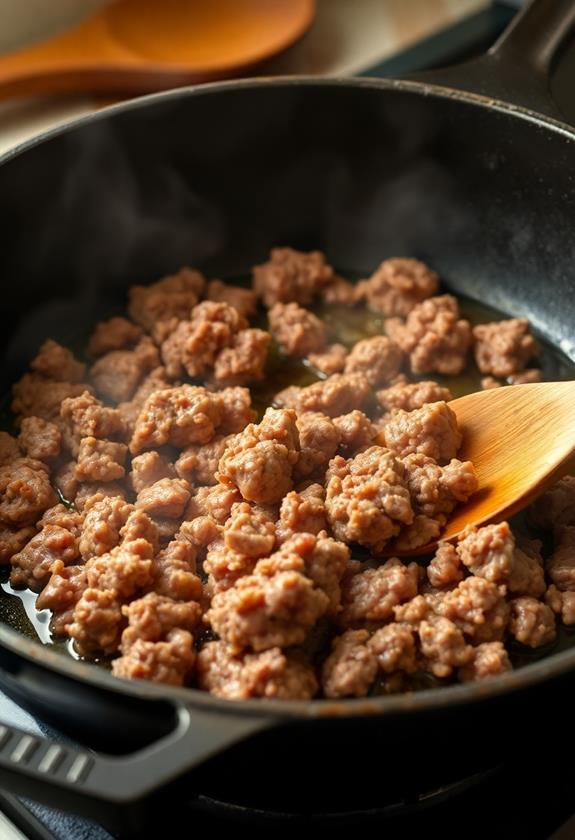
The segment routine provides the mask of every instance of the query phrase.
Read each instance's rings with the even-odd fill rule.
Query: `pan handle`
[[[485,55],[459,65],[435,70],[410,76],[412,79],[476,94],[505,102],[563,122],[565,118],[551,95],[549,88],[549,75],[554,61],[575,27],[575,0],[531,0],[513,19],[510,25]]]
[[[118,819],[133,819],[144,810],[137,807],[145,798],[222,750],[278,724],[278,719],[239,712],[228,715],[179,703],[175,707],[175,726],[168,735],[143,748],[124,756],[107,755],[58,741],[12,726],[0,724],[0,787],[55,807],[70,811],[103,822],[117,823]]]

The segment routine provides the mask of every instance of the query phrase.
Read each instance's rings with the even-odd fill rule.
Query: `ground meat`
[[[21,457],[21,451],[17,440],[11,435],[4,431],[0,431],[0,466],[7,464]],[[29,457],[34,457],[30,455]]]
[[[137,389],[131,401],[119,403],[117,407],[120,413],[122,420],[129,435],[133,434],[137,419],[148,397],[155,392],[163,390],[172,387],[172,383],[168,379],[165,368],[160,366],[154,369],[142,382]]]
[[[168,635],[166,641],[152,642],[139,639],[129,648],[127,652],[112,663],[112,672],[115,676],[130,679],[144,679],[171,685],[181,686],[189,681],[194,667],[196,656],[193,646],[193,637],[189,632],[179,629],[174,629]]]
[[[238,553],[257,558],[265,556],[272,552],[275,542],[275,526],[273,521],[261,511],[255,510],[249,503],[243,502],[232,506],[231,515],[224,527],[224,542],[226,547]]]
[[[446,542],[440,543],[433,558],[427,567],[427,573],[428,579],[431,585],[438,588],[445,587],[449,587],[460,582],[464,576],[460,558],[454,546]]]
[[[99,590],[112,592],[123,602],[151,585],[153,581],[152,570],[152,559],[154,548],[146,539],[136,539],[128,542],[123,542],[108,553],[99,557],[93,557],[85,563],[88,586]]]
[[[154,558],[152,569],[154,591],[159,595],[163,595],[176,601],[200,601],[202,596],[202,583],[196,572],[196,557],[194,548],[189,541],[173,540],[161,551]]]
[[[343,372],[348,354],[347,348],[343,345],[335,342],[319,352],[311,353],[308,354],[308,362],[318,371],[326,376],[330,376],[333,374]]]
[[[243,501],[239,492],[236,488],[218,484],[214,486],[197,488],[193,493],[186,514],[187,520],[206,515],[212,516],[218,524],[223,525],[230,516],[232,507],[235,503]]]
[[[233,307],[245,318],[249,318],[255,314],[257,309],[257,297],[253,290],[225,283],[219,280],[213,280],[208,283],[205,296],[207,300],[213,301],[218,303],[223,302]]]
[[[21,449],[30,458],[42,461],[50,461],[60,455],[61,441],[60,429],[54,424],[39,417],[27,417],[22,420],[18,442]]]
[[[381,551],[389,539],[399,533],[402,524],[410,524],[414,519],[403,466],[390,452],[381,447],[373,446],[348,460],[338,456],[331,461],[327,474],[326,495],[326,505],[328,520],[336,538],[345,542],[357,542],[370,548],[376,553]]]
[[[28,542],[33,538],[36,533],[36,527],[32,526],[28,526],[21,528],[16,527],[12,528],[0,524],[0,564],[6,564],[12,556],[22,551]]]
[[[316,694],[318,687],[317,681],[312,668],[302,655],[295,651],[284,652],[277,646],[256,654],[248,653],[234,655],[232,651],[224,642],[216,641],[205,645],[198,655],[197,666],[199,687],[215,695],[229,699],[247,699],[253,697],[272,699],[309,700]]]
[[[111,654],[117,650],[120,640],[122,625],[122,618],[121,607],[115,592],[101,590],[93,588],[86,588],[82,593],[74,608],[72,620],[66,627],[68,634],[74,641],[74,647],[79,654],[88,657],[98,654]]]
[[[83,523],[83,515],[72,509],[68,509],[64,504],[58,504],[45,511],[42,517],[37,524],[38,528],[43,528],[49,525],[57,526],[71,531],[76,537],[80,536]]]
[[[179,478],[164,478],[152,485],[143,489],[138,495],[136,502],[136,507],[155,517],[175,519],[182,517],[190,498],[190,491],[188,482]]]
[[[462,562],[472,573],[495,583],[507,583],[512,568],[515,549],[515,542],[507,521],[494,525],[489,525],[479,529],[470,526],[464,532],[458,543],[457,550]]]
[[[320,412],[331,417],[335,417],[350,412],[355,409],[362,409],[367,401],[370,393],[369,383],[363,374],[335,374],[323,381],[317,382],[305,387],[291,386],[276,394],[274,403],[283,407],[295,409],[299,414],[308,411]]]
[[[540,552],[542,541],[522,539],[516,547],[513,557],[513,562],[507,585],[509,592],[519,595],[531,596],[535,598],[541,597],[546,589],[544,574],[543,561]]]
[[[335,281],[334,269],[327,263],[323,254],[318,251],[304,253],[288,247],[271,249],[269,262],[253,267],[253,290],[268,308],[279,302],[284,303],[295,302],[306,306],[326,287]]]
[[[345,578],[342,584],[342,611],[340,615],[340,621],[343,626],[359,626],[374,622],[384,622],[393,616],[393,608],[399,604],[416,597],[419,574],[416,562],[405,566],[398,558],[392,558],[376,568],[370,568]]]
[[[263,379],[269,346],[271,339],[269,333],[260,329],[246,329],[239,332],[234,338],[230,346],[222,350],[216,360],[212,379],[215,384],[222,387],[231,386],[239,386]]]
[[[544,601],[555,613],[561,617],[561,621],[566,625],[570,625],[575,624],[575,592],[567,591],[562,592],[552,583],[548,588],[545,594]]]
[[[62,560],[55,560],[51,568],[51,575],[46,585],[38,597],[35,605],[37,610],[49,609],[53,612],[50,624],[51,635],[60,636],[67,636],[67,625],[73,621],[73,613],[76,605],[87,586],[85,569],[83,565],[70,565],[66,566]]]
[[[292,491],[285,496],[281,504],[279,521],[276,528],[278,542],[283,543],[296,533],[302,533],[318,534],[328,528],[324,497],[325,493],[323,486],[319,484],[313,484],[300,492]]]
[[[120,532],[134,508],[119,496],[109,497],[101,497],[97,496],[85,504],[85,517],[79,545],[81,555],[85,559],[106,554],[120,543]]]
[[[124,465],[127,453],[127,448],[125,444],[104,440],[98,440],[93,437],[84,437],[80,442],[75,471],[75,476],[78,481],[103,482],[118,480],[125,476],[125,470]]]
[[[218,436],[208,444],[200,445],[192,445],[183,450],[175,464],[175,469],[179,477],[185,479],[191,485],[205,486],[216,484],[215,474],[220,460],[232,436]]]
[[[270,576],[259,574],[257,564],[254,573],[240,577],[230,589],[215,594],[205,618],[219,636],[231,646],[235,652],[247,647],[257,652],[274,646],[284,647],[303,642],[307,632],[321,615],[325,613],[329,603],[328,597],[303,573],[294,569],[278,571]],[[300,569],[305,564],[298,557]]]
[[[530,506],[529,511],[530,520],[536,526],[548,530],[558,529],[564,526],[575,526],[575,476],[567,475],[560,480],[544,493]]]
[[[509,619],[509,608],[505,598],[505,588],[482,578],[471,576],[460,582],[456,588],[442,595],[441,599],[431,606],[440,615],[453,621],[474,644],[491,641],[498,641],[503,638]]]
[[[268,312],[270,329],[276,341],[283,353],[289,356],[304,357],[312,353],[322,351],[326,344],[327,336],[326,325],[316,315],[295,303],[276,303]]]
[[[37,355],[29,365],[37,373],[51,380],[68,383],[77,383],[83,381],[87,367],[76,359],[71,351],[48,338],[42,345]]]
[[[151,546],[151,554],[155,554],[159,547],[159,529],[155,522],[144,512],[140,510],[131,510],[125,523],[121,528],[119,534],[121,542],[130,542],[136,540],[146,540]]]
[[[378,386],[390,381],[398,374],[403,360],[403,354],[401,350],[395,343],[385,336],[376,336],[359,341],[355,344],[347,358],[345,365],[345,373],[363,373],[371,386]]]
[[[322,668],[321,680],[324,695],[329,698],[334,698],[350,696],[363,697],[367,694],[376,677],[378,668],[377,659],[375,654],[368,645],[369,633],[365,630],[348,630],[341,635],[333,639],[331,652]]]
[[[26,373],[12,388],[13,399],[11,404],[11,408],[18,420],[30,416],[35,416],[52,421],[59,417],[62,402],[68,398],[78,397],[87,391],[89,394],[92,390],[90,385],[83,383],[55,382],[39,375]]]
[[[417,651],[413,629],[406,625],[393,622],[377,630],[367,644],[377,659],[379,670],[386,674],[391,674],[397,671],[402,671],[406,673],[412,673],[418,670]]]
[[[131,454],[137,454],[146,449],[156,448],[168,444],[181,448],[193,443],[208,443],[214,436],[222,421],[223,411],[223,399],[221,394],[215,394],[200,386],[183,385],[154,392],[148,397],[138,417],[130,445]]]
[[[546,570],[549,577],[559,590],[564,591],[575,591],[575,526],[565,526],[557,530],[555,539],[554,550],[546,565]]]
[[[82,438],[91,437],[101,440],[106,439],[113,439],[124,434],[125,429],[120,412],[116,409],[107,407],[88,392],[86,391],[79,396],[72,398],[64,399],[61,405],[60,413],[63,423],[63,432],[65,443],[71,450],[73,454],[77,454],[77,448]]]
[[[555,639],[556,635],[555,617],[550,607],[532,597],[523,596],[512,600],[510,604],[510,615],[509,630],[516,640],[532,648],[536,648],[549,643]]]
[[[537,383],[542,381],[542,370],[535,368],[512,374],[508,378],[509,384],[514,385],[522,384]]]
[[[220,432],[225,435],[236,433],[244,430],[248,424],[256,420],[257,414],[251,406],[251,395],[248,388],[235,386],[224,388],[218,392],[222,400],[222,416]]]
[[[134,600],[129,604],[122,607],[122,613],[128,620],[128,627],[123,631],[121,641],[121,649],[124,654],[138,640],[155,642],[165,640],[170,631],[176,628],[192,631],[200,620],[201,612],[199,604],[195,602],[174,601],[170,598],[151,592],[141,598]]]
[[[418,375],[433,372],[456,376],[465,367],[467,352],[472,342],[471,326],[467,320],[460,319],[457,300],[451,294],[427,299],[414,307],[409,314],[405,323],[396,318],[387,320],[384,325],[389,336],[404,352],[409,354],[411,370]]]
[[[420,453],[439,462],[446,462],[455,457],[462,440],[462,436],[458,429],[456,416],[444,401],[426,405],[419,409],[408,412],[396,410],[384,427],[385,445],[399,457],[403,458],[413,453]]]
[[[478,482],[472,462],[461,462],[453,458],[448,465],[441,467],[433,459],[419,453],[415,453],[404,458],[403,463],[405,467],[407,484],[410,493],[413,510],[418,514],[436,518],[443,524],[458,502],[465,502],[477,490]]]
[[[438,284],[437,274],[421,261],[409,258],[394,258],[383,261],[370,278],[359,282],[356,287],[356,300],[366,300],[370,309],[388,316],[395,315],[407,315],[414,306],[437,292]]]
[[[323,302],[327,304],[344,305],[352,305],[356,300],[356,286],[352,283],[339,276],[335,275],[332,280],[322,287],[320,291],[320,295]]]
[[[481,378],[481,386],[482,390],[488,390],[496,388],[502,387],[503,383],[496,379],[490,376]]]
[[[316,536],[310,533],[297,533],[284,543],[278,555],[295,553],[305,561],[305,573],[329,598],[328,612],[334,615],[338,612],[341,600],[341,582],[349,567],[350,553],[348,546],[329,537],[324,532]],[[261,569],[265,562],[263,560],[255,570]]]
[[[377,434],[377,430],[366,414],[359,410],[355,410],[345,414],[334,418],[333,423],[339,435],[339,446],[348,453],[353,453],[361,449],[372,445]]]
[[[410,412],[422,407],[428,403],[447,402],[453,398],[451,392],[434,381],[423,380],[415,383],[400,381],[390,387],[376,393],[377,400],[384,412],[389,412],[395,409],[401,409]]]
[[[175,478],[174,466],[168,458],[155,450],[149,452],[145,452],[133,458],[131,462],[130,482],[133,489],[137,493],[151,486],[161,479]]]
[[[258,558],[238,553],[226,547],[217,540],[213,540],[210,545],[203,564],[203,572],[208,575],[207,589],[210,596],[231,589],[239,578],[253,573]]]
[[[219,463],[218,481],[239,489],[244,499],[265,504],[279,502],[292,487],[292,471],[299,457],[299,437],[297,429],[295,411],[268,409],[259,425],[252,424],[230,441]]]
[[[393,542],[393,551],[410,551],[437,541],[441,533],[442,527],[442,516],[438,519],[434,519],[422,514],[415,515],[411,524],[404,527]]]
[[[159,352],[150,338],[146,336],[142,338],[133,350],[114,350],[102,356],[91,368],[90,375],[98,393],[107,399],[117,402],[124,402],[132,399],[138,387],[146,376],[159,365]]]
[[[141,338],[143,331],[138,325],[123,317],[113,317],[97,324],[89,340],[87,349],[90,356],[100,356],[110,352],[133,347]]]
[[[450,676],[454,669],[466,665],[473,656],[473,649],[465,640],[462,632],[456,624],[450,620],[441,616],[431,615],[421,622],[418,629],[422,652],[426,659],[426,670],[430,670],[435,676],[442,678]]]
[[[458,675],[460,682],[476,681],[499,675],[513,669],[513,668],[506,650],[501,642],[487,642],[479,645],[473,649],[473,656],[471,660],[459,670]]]
[[[298,480],[314,475],[323,478],[329,462],[336,452],[340,442],[340,435],[331,418],[323,414],[314,412],[307,412],[297,416],[297,426],[299,434],[300,450],[299,458],[294,469],[294,475]]]
[[[118,497],[125,501],[127,498],[127,490],[125,486],[119,482],[114,481],[112,482],[92,482],[79,485],[74,501],[74,505],[79,511],[83,511],[88,503],[92,503],[95,499],[100,500],[107,497]]]
[[[196,517],[192,520],[187,520],[181,523],[180,527],[175,535],[175,539],[189,542],[199,554],[203,556],[206,547],[213,543],[220,538],[222,528],[210,514],[203,514]]]
[[[27,458],[20,458],[12,462],[0,467],[0,523],[13,527],[20,528],[35,524],[44,511],[56,504],[57,498],[50,484],[47,467],[40,461]]]
[[[76,461],[66,461],[59,466],[52,474],[52,483],[66,501],[71,502],[75,500],[78,490],[78,482],[75,473]]]
[[[473,334],[475,341],[475,357],[477,365],[483,374],[488,374],[498,377],[506,377],[524,370],[528,361],[539,353],[540,349],[537,342],[529,333],[529,323],[527,319],[510,319],[502,321],[479,325],[473,328]]]
[[[196,305],[205,286],[205,279],[202,274],[187,267],[183,267],[177,274],[165,277],[153,284],[146,286],[132,286],[129,290],[129,316],[146,331],[151,332],[157,322],[163,322],[174,318],[181,320],[188,318],[192,309]]]

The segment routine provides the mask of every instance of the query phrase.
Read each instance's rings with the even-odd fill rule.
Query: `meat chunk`
[[[353,696],[358,697],[366,696],[376,677],[378,668],[376,656],[368,644],[369,634],[366,630],[348,630],[332,641],[332,651],[324,663],[321,676],[323,692],[326,697],[333,698]]]
[[[397,409],[384,427],[385,445],[398,456],[403,458],[413,453],[420,453],[439,462],[445,462],[455,458],[463,436],[459,431],[455,414],[444,401],[426,405],[419,409],[407,412]]]
[[[322,287],[320,291],[320,296],[322,301],[327,304],[340,305],[345,306],[354,304],[356,300],[356,288],[354,284],[335,274],[332,280]]]
[[[422,652],[426,659],[426,667],[436,676],[442,678],[448,677],[454,669],[466,665],[473,656],[473,649],[465,640],[462,632],[457,625],[448,618],[432,615],[420,623],[418,630]]]
[[[48,379],[60,382],[75,383],[81,382],[84,378],[86,369],[85,365],[76,360],[71,351],[49,338],[42,345],[37,356],[30,363],[32,370]]]
[[[540,551],[542,543],[538,540],[531,540],[523,539],[516,546],[513,557],[513,562],[507,585],[509,592],[519,595],[531,596],[535,598],[541,597],[546,589],[544,574],[543,561]]]
[[[174,467],[168,458],[162,455],[155,449],[132,458],[131,465],[130,482],[135,492],[138,493],[154,484],[162,479],[175,478],[175,472]]]
[[[238,700],[254,697],[270,699],[311,699],[317,691],[318,685],[312,668],[302,655],[296,651],[283,652],[279,647],[274,647],[256,654],[252,653],[234,654],[224,642],[208,642],[199,653],[197,665],[199,687],[217,696]]]
[[[137,420],[135,429],[130,444],[130,452],[135,455],[146,449],[156,448],[168,444],[182,448],[194,443],[208,443],[214,436],[223,419],[223,400],[221,394],[212,393],[200,386],[183,385],[154,392],[147,398]]]
[[[495,525],[491,525],[478,529],[471,527],[467,529],[459,540],[457,550],[462,562],[472,573],[495,583],[507,583],[512,568],[515,549],[515,543],[513,535],[506,521]]]
[[[326,344],[327,336],[326,325],[316,315],[295,303],[277,303],[269,309],[268,316],[271,331],[282,352],[289,356],[304,357],[312,353],[321,351]]]
[[[222,387],[241,386],[263,379],[270,341],[271,339],[269,333],[260,329],[244,329],[235,335],[230,346],[223,349],[216,359],[212,379],[215,384]]]
[[[575,591],[575,526],[565,526],[557,530],[553,553],[547,562],[546,571],[553,584],[561,591]]]
[[[333,283],[335,276],[333,268],[327,263],[324,255],[318,251],[306,253],[286,247],[271,249],[269,262],[253,267],[253,290],[268,308],[279,302],[284,303],[295,302],[306,306],[326,287]]]
[[[177,519],[182,516],[190,498],[190,492],[188,482],[178,478],[163,478],[152,485],[143,489],[137,496],[136,507],[155,517]]]
[[[292,486],[292,471],[299,457],[299,440],[295,411],[268,409],[259,425],[251,424],[241,433],[230,441],[219,463],[218,480],[226,485],[238,488],[244,499],[265,504],[279,502]]]
[[[428,579],[431,585],[436,588],[449,587],[460,582],[464,578],[464,573],[459,555],[454,546],[449,543],[440,543],[434,556],[427,568],[427,573]]]
[[[138,539],[127,542],[123,542],[108,553],[99,557],[93,557],[85,563],[88,586],[97,590],[113,592],[117,599],[124,601],[132,597],[138,592],[150,586],[153,580],[152,573],[152,565],[153,547],[146,539]]]
[[[120,642],[122,619],[121,607],[115,592],[105,591],[93,588],[86,588],[82,593],[74,608],[71,623],[65,626],[69,635],[74,641],[74,646],[78,654],[89,657],[103,653],[110,654],[116,651]]]
[[[215,476],[219,462],[232,436],[218,436],[209,443],[202,445],[192,445],[183,450],[175,465],[175,469],[179,477],[185,479],[191,485],[205,486],[216,484]]]
[[[456,588],[444,594],[432,607],[436,613],[451,620],[474,644],[502,640],[509,620],[509,608],[505,598],[505,588],[482,578],[472,576],[461,581]]]
[[[185,266],[174,275],[168,276],[148,286],[132,286],[129,291],[129,316],[146,331],[151,332],[157,322],[164,322],[174,318],[180,321],[188,318],[192,308],[196,305],[205,286],[205,279],[201,273]]]
[[[247,319],[255,315],[257,308],[257,297],[253,290],[225,283],[217,279],[209,282],[206,289],[205,299],[219,303],[223,302],[233,307],[239,312],[241,316]]]
[[[473,657],[467,664],[460,669],[458,674],[460,681],[465,682],[482,680],[490,677],[497,676],[513,669],[507,652],[501,642],[487,642],[479,645],[473,649]]]
[[[253,572],[258,559],[249,555],[241,554],[227,547],[216,539],[210,543],[203,565],[203,572],[208,575],[206,590],[212,598],[216,593],[228,590],[241,578]]]
[[[503,383],[491,376],[481,378],[481,386],[482,390],[488,390],[496,388],[502,387]]]
[[[94,357],[103,355],[110,352],[132,348],[141,338],[143,331],[140,326],[123,317],[113,317],[97,324],[89,340],[87,349],[89,354]]]
[[[64,504],[58,504],[45,511],[42,517],[37,524],[38,528],[43,528],[49,525],[57,526],[71,531],[76,537],[80,536],[81,530],[83,523],[83,515],[75,510],[69,509]]]
[[[356,452],[361,449],[372,445],[377,435],[377,429],[364,412],[355,410],[335,418],[334,417],[333,423],[339,434],[339,447],[350,453]]]
[[[471,327],[468,321],[460,318],[457,301],[451,294],[437,297],[432,297],[415,306],[410,312],[404,325],[399,319],[389,319],[385,324],[387,334],[409,356],[411,369],[414,373],[421,374],[433,372],[455,375],[461,372],[465,366],[467,353],[472,341]]]
[[[315,475],[323,477],[329,462],[336,452],[340,442],[340,434],[331,418],[323,414],[315,412],[307,412],[297,416],[297,426],[299,434],[300,450],[299,457],[294,469],[294,474],[297,479],[302,479]]]
[[[406,470],[407,485],[411,496],[413,510],[428,517],[436,518],[443,524],[458,502],[464,502],[478,489],[478,480],[471,461],[463,462],[453,458],[445,467],[439,466],[433,459],[416,452],[404,458],[403,463]]]
[[[22,420],[18,440],[19,445],[29,458],[41,461],[49,462],[58,457],[61,447],[61,434],[57,425],[39,417],[27,417]]]
[[[186,514],[187,519],[193,519],[200,516],[209,515],[222,526],[229,517],[234,504],[243,501],[239,492],[236,488],[221,484],[197,488],[193,493]]]
[[[390,412],[396,409],[401,409],[410,412],[422,407],[428,403],[447,402],[453,398],[451,392],[446,388],[431,380],[424,380],[414,383],[409,383],[402,381],[397,382],[390,387],[376,392],[377,400],[384,412]]]
[[[284,543],[280,551],[273,557],[296,554],[305,561],[305,574],[313,581],[315,585],[325,593],[329,599],[328,613],[336,615],[339,609],[342,595],[341,586],[342,579],[349,569],[350,557],[350,552],[347,546],[327,536],[325,532],[321,532],[317,535],[309,533],[297,533]],[[255,571],[264,569],[266,565],[266,560],[261,560]]]
[[[222,410],[223,414],[221,426],[219,431],[225,435],[236,433],[244,430],[248,424],[254,422],[257,416],[251,405],[251,395],[249,389],[244,387],[232,386],[218,392],[222,400]]]
[[[257,510],[245,502],[233,504],[231,515],[224,527],[224,542],[226,547],[240,554],[256,558],[266,556],[272,552],[276,539],[274,522],[262,511]]]
[[[542,371],[536,367],[532,369],[528,369],[517,373],[511,374],[508,378],[509,384],[514,385],[522,384],[537,383],[542,381]]]
[[[403,354],[400,348],[386,336],[377,336],[370,338],[364,339],[356,343],[347,357],[345,365],[345,373],[363,373],[371,386],[378,386],[390,381],[397,376],[403,361]]]
[[[52,421],[59,417],[62,402],[68,398],[80,397],[83,393],[92,391],[91,387],[85,383],[56,382],[39,375],[26,373],[12,388],[13,399],[11,404],[11,408],[18,420],[30,416],[40,417],[46,420]]]
[[[398,671],[402,671],[409,674],[414,672],[419,668],[414,632],[408,625],[392,622],[377,630],[369,641],[367,645],[376,656],[379,670],[387,675]]]
[[[350,412],[356,409],[362,409],[367,401],[370,393],[369,383],[363,374],[335,374],[323,381],[317,382],[305,387],[291,386],[276,394],[274,403],[283,407],[295,409],[299,414],[308,411],[318,412],[334,417]]]
[[[308,353],[308,361],[315,369],[326,376],[330,376],[333,374],[343,372],[348,354],[347,348],[343,345],[338,343],[334,343],[317,352]]]
[[[421,261],[410,258],[392,258],[382,262],[371,277],[358,283],[356,290],[356,300],[366,300],[370,309],[388,316],[397,315],[407,315],[419,302],[436,294],[438,286],[438,275]]]
[[[477,365],[483,374],[489,374],[496,377],[506,377],[524,370],[528,362],[541,351],[533,336],[529,334],[529,323],[527,319],[510,319],[502,321],[479,325],[473,328],[473,336],[475,340],[475,357]]]
[[[575,624],[575,592],[567,591],[561,591],[552,583],[548,588],[545,594],[544,601],[556,614],[560,616],[562,623],[568,626]]]
[[[304,533],[317,534],[328,529],[326,508],[324,498],[325,492],[321,484],[312,484],[301,492],[291,491],[284,498],[281,504],[279,521],[277,527],[277,538],[280,543],[284,542],[296,533]]]
[[[21,453],[18,440],[6,432],[0,430],[0,466],[7,464],[21,457]]]
[[[151,592],[146,595],[122,607],[122,613],[128,620],[128,627],[122,632],[121,645],[122,652],[126,653],[133,644],[139,640],[155,642],[165,640],[173,629],[178,628],[192,632],[200,619],[201,611],[199,604],[195,602],[174,601],[170,598]]]
[[[347,460],[338,455],[333,459],[327,472],[326,505],[328,520],[336,538],[345,542],[357,542],[370,548],[375,552],[381,551],[389,539],[399,533],[402,524],[410,524],[413,520],[413,513],[403,465],[385,448],[374,446]]]
[[[167,389],[172,387],[172,383],[168,379],[165,367],[159,366],[152,371],[142,382],[137,389],[131,400],[119,403],[117,408],[120,413],[122,420],[128,433],[133,434],[138,416],[149,396],[155,392]]]
[[[193,671],[196,655],[193,646],[193,637],[189,632],[179,629],[174,629],[168,635],[166,641],[152,642],[139,639],[129,648],[127,652],[112,663],[112,673],[117,677],[132,679],[144,679],[171,685],[181,686],[188,682]]]
[[[52,564],[50,577],[46,585],[36,600],[36,610],[50,609],[52,613],[50,628],[52,635],[60,637],[67,637],[67,625],[73,621],[73,615],[75,607],[87,586],[86,573],[83,565],[65,565],[63,561],[58,559]]]
[[[0,467],[0,522],[11,527],[22,528],[36,523],[44,511],[56,504],[57,498],[50,484],[47,467],[41,462],[28,458],[20,458]]]
[[[117,402],[124,402],[132,399],[138,387],[148,374],[158,367],[160,360],[157,348],[149,337],[143,337],[133,350],[114,350],[107,353],[97,360],[90,370],[90,376],[95,385],[97,392],[105,398]]]
[[[200,601],[202,596],[202,583],[196,572],[196,551],[189,541],[173,540],[154,557],[152,569],[154,591],[159,595],[163,595],[176,601]]]
[[[510,615],[509,630],[516,640],[529,647],[536,648],[552,642],[556,636],[555,616],[549,606],[531,597],[525,596],[511,600],[510,605]]]
[[[126,523],[130,514],[134,510],[133,505],[126,503],[124,499],[118,496],[110,497],[102,497],[96,496],[85,504],[85,516],[79,545],[81,556],[85,559],[106,554],[120,543],[120,531]]]
[[[127,498],[127,491],[125,486],[121,483],[116,481],[110,482],[92,482],[79,484],[77,492],[74,499],[74,504],[78,511],[84,511],[89,503],[93,503],[95,499],[100,500],[107,497],[111,498],[118,497],[125,501]]]
[[[538,498],[529,508],[530,519],[534,525],[546,530],[558,529],[564,526],[575,526],[575,476],[567,475],[555,484]]]
[[[343,626],[355,627],[373,623],[382,623],[393,617],[393,607],[416,597],[419,574],[417,564],[413,562],[406,566],[397,558],[392,558],[376,568],[370,568],[345,578],[342,585],[342,611],[340,615],[340,621]]]
[[[86,390],[78,397],[63,399],[60,410],[60,416],[63,422],[63,433],[66,444],[73,454],[77,454],[77,448],[82,438],[91,437],[101,440],[106,439],[113,439],[124,434],[125,428],[119,411],[105,406]]]
[[[94,437],[85,437],[80,440],[79,448],[75,470],[75,476],[78,481],[103,482],[118,480],[125,476],[125,470],[124,465],[127,453],[127,445],[106,440],[99,440]]]
[[[75,561],[79,555],[77,538],[70,531],[57,526],[48,525],[32,538],[21,551],[11,557],[12,572],[9,579],[14,588],[23,588],[27,587],[37,592],[41,591],[49,580],[52,566],[56,560],[60,560],[66,565]]]
[[[26,526],[21,528],[15,527],[10,527],[0,524],[0,564],[6,564],[12,556],[22,551],[28,542],[33,538],[36,533],[36,528],[33,526]]]

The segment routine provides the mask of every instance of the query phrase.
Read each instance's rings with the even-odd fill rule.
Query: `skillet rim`
[[[338,717],[401,715],[433,710],[437,711],[490,700],[532,687],[575,670],[575,647],[553,654],[519,669],[488,680],[387,696],[338,700],[316,699],[307,701],[267,700],[258,699],[237,701],[220,698],[195,688],[170,686],[115,677],[98,666],[69,657],[0,623],[0,645],[38,667],[112,693],[153,701],[174,701],[191,709],[219,711],[230,716],[257,716],[267,719],[332,719]],[[229,90],[271,87],[337,87],[403,92],[441,100],[452,100],[520,119],[575,142],[575,129],[566,122],[539,113],[528,108],[480,94],[452,88],[430,82],[398,79],[300,76],[280,76],[232,80],[183,87],[131,99],[86,114],[31,137],[0,155],[0,167],[28,151],[62,135],[121,113],[129,113],[160,102],[228,92]]]

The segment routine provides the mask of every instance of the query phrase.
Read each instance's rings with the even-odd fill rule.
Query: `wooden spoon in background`
[[[467,525],[478,525],[505,519],[522,509],[569,470],[570,461],[575,454],[575,381],[518,385],[493,389],[467,395],[447,403],[456,415],[463,438],[457,459],[473,461],[479,482],[479,489],[466,503],[457,507],[440,538],[453,541]],[[386,553],[407,556],[422,555],[434,550],[436,542],[410,551],[394,552],[391,546]]]
[[[81,24],[63,34],[41,43],[0,56],[0,99],[52,92],[116,92],[140,94],[237,75],[287,48],[306,32],[312,21],[315,9],[315,0],[117,0]]]

